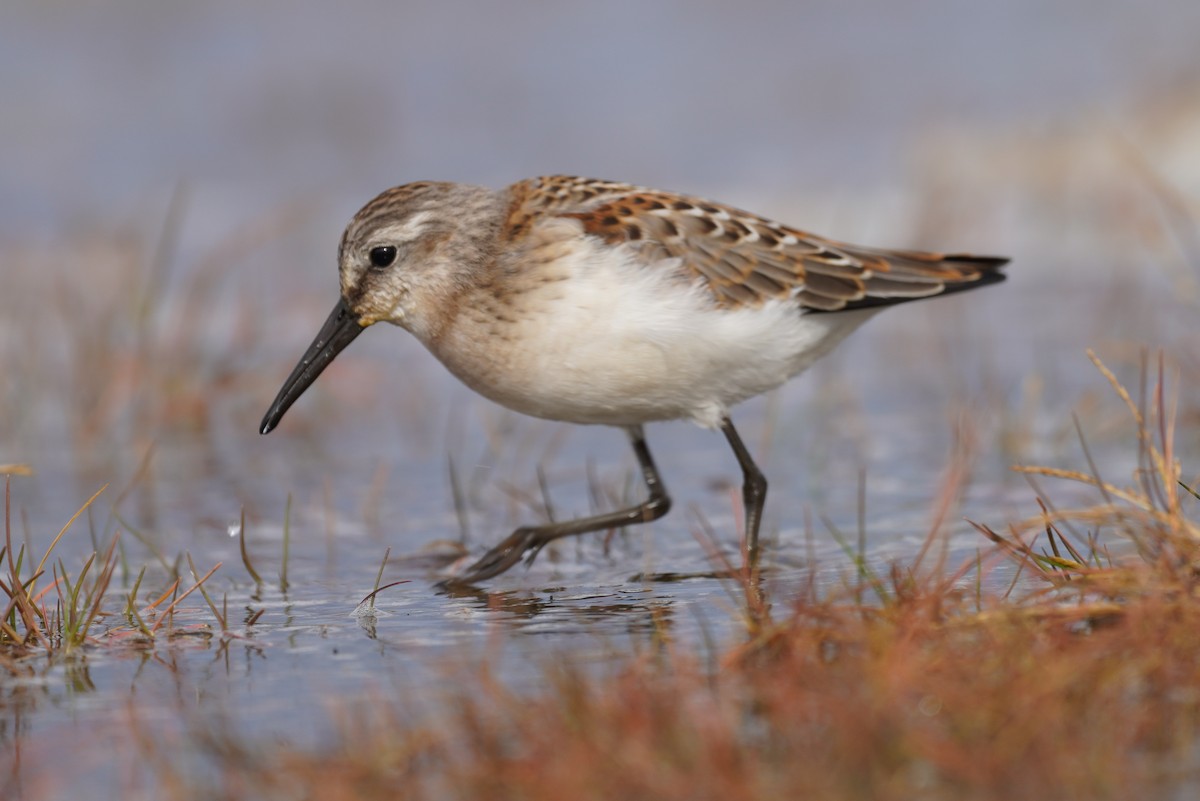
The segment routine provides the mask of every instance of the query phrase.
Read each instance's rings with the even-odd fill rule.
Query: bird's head
[[[442,182],[419,182],[388,189],[364,206],[354,217],[343,234],[339,251],[340,298],[319,332],[282,387],[260,425],[260,433],[270,433],[290,407],[344,348],[368,327],[378,322],[390,322],[412,331],[421,341],[430,342],[453,309],[471,273],[492,258],[501,204],[496,194],[487,189]]]

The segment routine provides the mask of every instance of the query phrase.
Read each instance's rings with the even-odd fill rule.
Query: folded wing
[[[819,237],[729,206],[620,183],[554,175],[514,185],[514,208],[510,218],[512,236],[520,233],[535,216],[550,213],[579,220],[587,232],[613,244],[626,243],[650,263],[673,257],[710,288],[717,303],[730,307],[755,306],[773,298],[792,297],[800,306],[813,311],[837,311],[900,302],[988,284],[1005,278],[1000,270],[1008,258],[862,247]]]

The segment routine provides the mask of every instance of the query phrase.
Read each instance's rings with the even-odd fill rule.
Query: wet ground
[[[758,40],[727,39],[731,11],[715,5],[688,19],[690,36],[657,37],[684,12],[668,3],[627,36],[586,18],[529,6],[523,21],[485,18],[465,32],[451,13],[417,5],[370,27],[270,6],[160,11],[129,2],[100,17],[73,5],[5,12],[0,57],[11,80],[0,91],[19,153],[0,173],[5,290],[0,295],[0,463],[31,464],[34,476],[12,478],[12,538],[37,553],[102,483],[110,486],[54,551],[70,571],[119,531],[121,560],[109,607],[118,612],[142,564],[146,598],[164,591],[179,554],[190,553],[200,571],[222,564],[207,588],[228,609],[226,634],[198,596],[182,606],[172,639],[148,644],[105,632],[124,623],[116,614],[95,628],[97,644],[63,657],[42,654],[0,665],[0,743],[7,798],[40,798],[102,785],[111,796],[135,784],[136,732],[165,742],[208,726],[310,744],[331,738],[330,710],[376,692],[410,694],[425,709],[485,658],[515,687],[536,681],[542,666],[567,654],[601,670],[624,654],[669,642],[702,652],[741,633],[738,588],[714,577],[654,582],[654,573],[704,574],[737,553],[738,469],[721,436],[679,423],[649,427],[649,440],[676,506],[668,518],[637,530],[561,544],[474,594],[445,594],[434,585],[457,553],[477,554],[521,523],[579,515],[638,499],[641,489],[622,433],[521,419],[472,396],[401,330],[372,330],[353,345],[268,438],[255,433],[262,413],[334,301],[333,253],[345,217],[386,184],[429,177],[496,183],[557,170],[604,175],[708,194],[841,238],[890,245],[971,249],[1014,256],[1010,281],[993,289],[887,311],[800,380],[738,409],[735,419],[771,482],[765,526],[770,595],[781,606],[814,576],[825,593],[851,585],[854,564],[831,530],[878,567],[913,559],[934,523],[944,487],[955,490],[939,529],[952,566],[987,549],[965,518],[999,527],[1036,513],[1035,492],[1008,468],[1018,462],[1085,468],[1071,414],[1075,412],[1104,478],[1128,481],[1137,455],[1127,416],[1083,351],[1092,346],[1136,392],[1144,353],[1182,374],[1185,423],[1189,377],[1196,378],[1198,160],[1190,144],[1200,129],[1191,4],[1160,4],[1174,18],[1068,2],[1009,4],[1000,19],[966,18],[948,9],[799,12],[764,2]],[[381,591],[371,612],[360,608],[390,548]],[[239,553],[243,509],[247,552],[264,581],[256,586]],[[1195,431],[1181,426],[1181,457],[1197,454]],[[1090,497],[1082,489],[1054,488],[1064,505]],[[565,46],[583,29],[597,33],[578,54]],[[50,771],[65,745],[73,751],[70,771]],[[762,94],[751,116],[735,90]],[[986,580],[1002,587],[1013,574],[1001,565]],[[123,760],[101,746],[121,736]]]

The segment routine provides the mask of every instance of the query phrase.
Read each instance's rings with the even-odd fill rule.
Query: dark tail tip
[[[943,261],[967,264],[982,270],[997,270],[1007,264],[1011,261],[1010,257],[992,256],[980,256],[969,254],[949,254],[944,256]]]

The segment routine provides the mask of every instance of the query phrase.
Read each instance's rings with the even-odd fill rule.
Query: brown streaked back
[[[836,311],[890,304],[994,283],[1005,279],[1000,269],[1008,258],[862,247],[820,237],[730,206],[695,198],[614,182],[566,176],[549,176],[521,182],[510,187],[512,203],[505,233],[511,237],[521,236],[536,217],[550,215],[578,219],[586,232],[612,244],[629,244],[648,264],[673,257],[710,288],[717,303],[731,308],[760,305],[772,298],[793,297],[801,307],[814,311]]]

